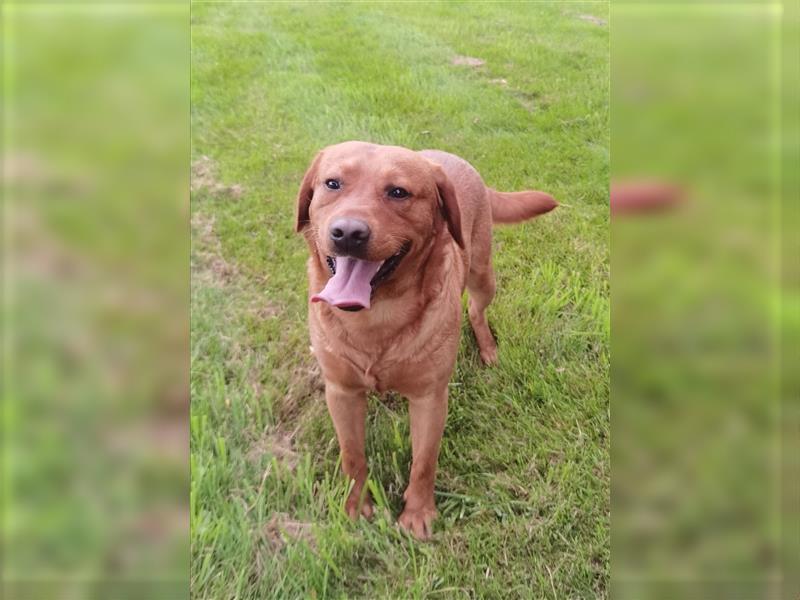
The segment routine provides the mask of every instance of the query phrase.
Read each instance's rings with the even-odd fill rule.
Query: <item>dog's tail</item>
[[[521,222],[548,212],[552,210],[558,206],[558,202],[548,194],[538,191],[502,192],[487,188],[491,205],[493,223],[503,223],[508,224]]]

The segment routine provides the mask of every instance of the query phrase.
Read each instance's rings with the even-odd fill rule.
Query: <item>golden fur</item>
[[[364,446],[367,391],[393,390],[408,397],[412,444],[412,463],[409,484],[404,494],[405,506],[398,523],[419,538],[428,539],[436,512],[433,491],[438,452],[446,418],[448,384],[455,365],[462,317],[461,296],[466,286],[470,296],[468,314],[484,363],[491,364],[497,360],[497,347],[484,313],[496,290],[491,261],[492,222],[518,222],[553,209],[557,202],[542,192],[501,193],[488,188],[472,165],[455,155],[433,150],[417,152],[394,146],[382,146],[361,142],[347,142],[323,149],[306,172],[297,199],[297,230],[304,234],[310,249],[308,268],[310,296],[322,290],[330,276],[325,257],[335,255],[327,234],[332,220],[350,216],[368,223],[371,230],[366,256],[369,261],[384,261],[410,242],[410,249],[391,276],[374,290],[370,309],[350,313],[323,302],[309,304],[309,324],[313,348],[324,375],[326,400],[341,448],[343,472],[355,482],[345,508],[352,517],[372,515],[371,501],[364,487],[367,475]],[[407,189],[412,197],[402,200],[389,199],[385,190],[393,185]],[[343,189],[332,192],[323,183],[329,178],[341,179]]]

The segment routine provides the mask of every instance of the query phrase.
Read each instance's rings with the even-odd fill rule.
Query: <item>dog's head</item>
[[[305,175],[297,199],[297,231],[304,233],[321,264],[327,264],[331,275],[324,289],[313,297],[311,301],[324,301],[344,310],[368,309],[374,291],[394,277],[400,277],[403,269],[411,267],[413,257],[424,251],[439,232],[446,226],[456,243],[463,246],[460,214],[454,188],[440,167],[408,149],[357,142],[346,142],[326,148],[317,155]]]

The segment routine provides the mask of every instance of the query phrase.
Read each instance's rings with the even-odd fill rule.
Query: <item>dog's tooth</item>
[[[334,257],[326,256],[326,261],[330,271],[332,275],[335,275],[335,261]]]

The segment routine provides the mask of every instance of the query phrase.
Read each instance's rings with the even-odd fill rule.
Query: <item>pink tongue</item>
[[[336,257],[336,273],[331,277],[323,290],[311,298],[312,302],[324,301],[336,307],[353,306],[359,306],[363,308],[370,308],[371,289],[370,282],[381,266],[382,262],[374,262],[348,257]]]

